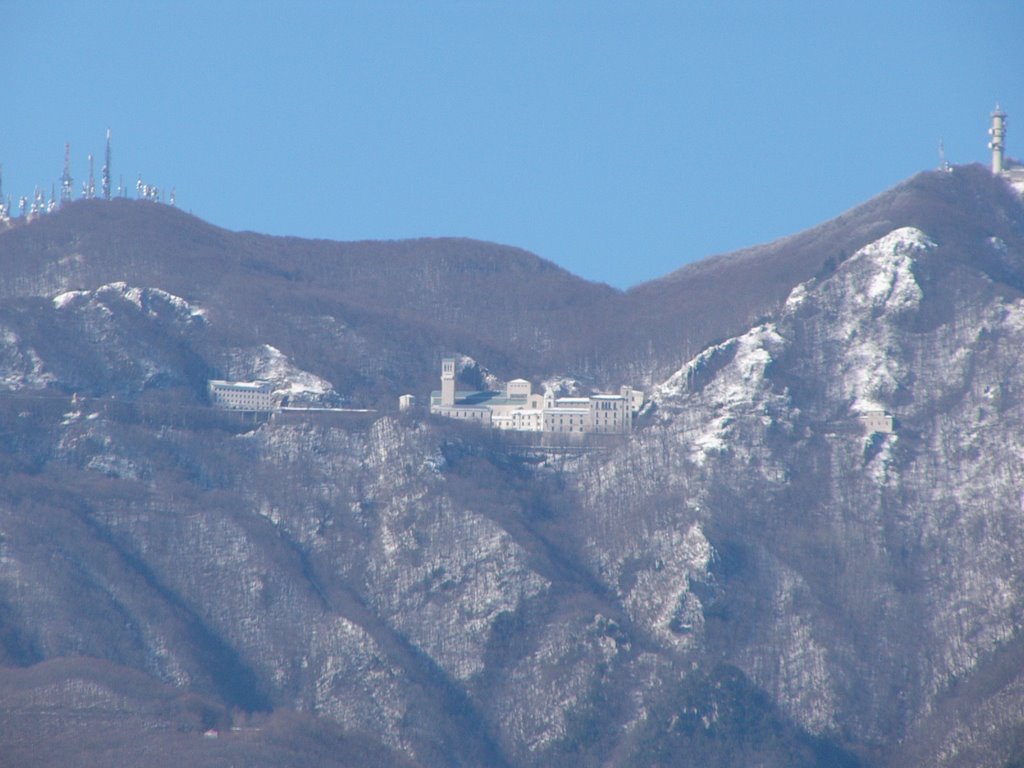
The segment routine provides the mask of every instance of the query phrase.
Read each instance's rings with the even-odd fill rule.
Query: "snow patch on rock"
[[[541,387],[542,391],[546,394],[550,392],[557,397],[570,396],[578,396],[582,390],[582,384],[577,380],[570,377],[554,377],[543,381]]]
[[[1024,197],[1024,166],[1014,163],[1004,170],[1004,177],[1011,188],[1019,196]]]
[[[651,398],[661,405],[679,396],[689,390],[689,382],[697,376],[702,368],[714,365],[715,359],[724,355],[733,354],[732,362],[710,382],[710,394],[714,394],[716,402],[722,405],[750,402],[750,390],[761,382],[767,368],[772,361],[772,353],[786,344],[773,322],[750,329],[747,333],[706,349],[654,390]]]
[[[313,708],[318,714],[325,715],[351,729],[377,733],[388,746],[412,753],[412,745],[405,736],[402,721],[409,706],[402,671],[389,661],[386,654],[363,628],[341,616],[325,616],[309,630],[309,654],[303,658],[303,665],[308,666],[311,658],[316,661]]]
[[[546,630],[535,649],[512,668],[506,682],[506,696],[514,704],[502,707],[500,715],[504,732],[512,733],[528,754],[541,752],[568,735],[570,717],[585,701],[596,666],[611,666],[618,654],[629,650],[628,644],[624,643],[614,622],[598,612],[588,623],[584,617],[571,616],[558,618]]]
[[[907,374],[900,348],[900,331],[894,327],[894,321],[919,306],[924,294],[913,272],[914,262],[936,245],[921,230],[903,226],[864,247],[843,263],[831,277],[817,284],[808,283],[794,290],[787,305],[788,314],[811,304],[826,313],[827,321],[821,320],[813,325],[829,338],[816,346],[822,355],[835,356],[834,362],[819,361],[823,365],[835,366],[838,374],[828,384],[835,400],[850,403],[850,409],[855,415],[886,409],[904,383]]]
[[[52,299],[55,308],[59,309],[63,309],[82,297],[90,294],[86,291],[77,290],[73,291],[68,291],[59,294]]]
[[[9,329],[0,328],[0,388],[9,390],[28,389],[40,389],[55,381],[56,377],[46,371],[42,360],[33,348],[25,345],[17,333]]]
[[[293,398],[307,398],[316,399],[334,393],[330,382],[297,366],[278,349],[267,343],[255,348],[236,350],[231,356],[230,364],[231,376],[238,379],[271,381],[274,385],[276,394]]]
[[[770,643],[779,651],[769,657],[758,654],[751,659],[749,671],[753,679],[773,693],[773,697],[783,710],[811,732],[817,734],[836,729],[838,704],[835,682],[830,673],[831,666],[828,652],[809,616],[801,608],[801,602],[807,599],[808,589],[802,578],[793,571],[778,564],[778,580],[772,600],[773,604],[771,615],[775,619],[770,628]]]
[[[732,425],[740,415],[755,409],[765,411],[765,401],[774,398],[766,374],[774,358],[787,344],[775,324],[768,323],[753,328],[743,335],[707,349],[653,391],[652,400],[667,413],[681,410],[690,410],[695,403],[684,405],[684,401],[704,372],[722,366],[700,387],[699,402],[704,418],[688,419],[687,440],[691,448],[690,459],[701,467],[709,455],[726,450]],[[731,356],[731,360],[723,365],[718,362]]]
[[[852,411],[859,413],[885,409],[886,403],[900,386],[906,373],[899,361],[898,338],[889,322],[879,322],[876,312],[892,316],[918,307],[923,294],[912,272],[914,259],[936,245],[916,228],[901,228],[862,249],[847,262],[842,288],[851,300],[841,304],[840,322],[835,326],[837,341],[848,340],[846,388],[845,396],[852,401]]]
[[[652,566],[639,571],[632,586],[624,596],[624,604],[632,619],[665,645],[680,650],[691,648],[702,635],[704,621],[702,603],[690,590],[690,580],[705,581],[714,552],[699,524],[693,523],[686,532],[675,528],[647,540],[644,556],[652,561]]]
[[[807,282],[799,284],[792,289],[784,305],[785,312],[791,313],[800,308],[806,301],[808,297],[808,287],[811,282]]]
[[[409,637],[455,679],[467,680],[484,669],[484,653],[493,623],[500,613],[516,611],[521,602],[540,593],[549,582],[526,566],[524,553],[506,532],[486,517],[443,504],[430,517],[410,526],[408,517],[410,509],[419,500],[398,498],[381,512],[377,541],[379,546],[370,571],[377,586],[376,597],[382,610]]]
[[[866,284],[862,295],[874,307],[883,306],[890,310],[916,307],[923,295],[912,271],[912,265],[916,257],[936,245],[924,233],[914,227],[905,227],[896,230],[861,249],[846,263],[848,269],[857,270],[861,262],[870,262],[866,271]]]
[[[131,287],[125,281],[118,281],[101,286],[93,291],[79,290],[66,291],[58,294],[51,299],[55,309],[62,310],[84,304],[109,308],[110,299],[126,301],[151,318],[165,318],[184,323],[195,322],[201,323],[205,321],[206,310],[198,307],[180,297],[158,288]]]

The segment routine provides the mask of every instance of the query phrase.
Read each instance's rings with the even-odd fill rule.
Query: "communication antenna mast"
[[[947,161],[943,140],[940,138],[938,150],[940,161],[938,170],[945,172],[950,172],[953,170],[951,164]]]
[[[61,179],[61,205],[71,201],[73,197],[73,180],[70,174],[70,143],[65,143],[65,153],[63,173]]]
[[[992,150],[992,173],[996,175],[1001,174],[1003,170],[1003,154],[1005,146],[1005,137],[1007,120],[1007,116],[997,102],[994,110],[991,114],[992,122],[992,127],[988,130],[992,140],[988,143],[988,148]]]
[[[95,196],[95,189],[94,170],[93,155],[89,153],[88,157],[89,171],[88,180],[84,190],[86,199],[93,199]]]
[[[102,191],[104,199],[109,201],[111,198],[111,184],[110,180],[111,162],[111,131],[108,127],[106,134],[105,162],[102,171]]]

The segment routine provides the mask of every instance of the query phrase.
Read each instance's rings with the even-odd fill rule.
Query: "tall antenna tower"
[[[988,148],[992,150],[992,173],[996,175],[1003,173],[1003,154],[1005,146],[1006,120],[1007,117],[997,102],[994,110],[991,114],[992,122],[992,127],[988,130],[992,140],[988,143]]]
[[[110,178],[111,166],[111,131],[108,127],[106,134],[105,162],[102,171],[102,192],[105,200],[111,200],[111,182]]]
[[[70,174],[70,143],[65,143],[65,153],[63,173],[61,179],[61,204],[70,202],[73,198],[73,180]]]
[[[944,141],[940,139],[938,147],[938,151],[940,162],[938,170],[945,172],[951,172],[953,169],[947,159],[944,145]]]
[[[88,180],[84,189],[86,199],[93,199],[95,196],[95,189],[94,170],[93,155],[89,153],[88,158],[89,171]]]

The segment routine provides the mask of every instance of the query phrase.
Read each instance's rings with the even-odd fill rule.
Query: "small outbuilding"
[[[894,432],[894,420],[892,415],[885,411],[879,410],[865,412],[860,418],[868,434],[890,434]]]

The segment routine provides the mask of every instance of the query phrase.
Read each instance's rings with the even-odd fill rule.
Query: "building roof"
[[[530,399],[525,395],[514,395],[510,397],[501,392],[489,391],[455,391],[455,406],[470,407],[477,406],[481,407],[507,405],[527,405]],[[441,393],[435,390],[431,392],[431,402],[440,401]]]
[[[238,390],[244,390],[263,391],[267,389],[271,386],[271,382],[261,381],[248,382],[238,381],[214,380],[209,380],[209,385],[213,386]]]

